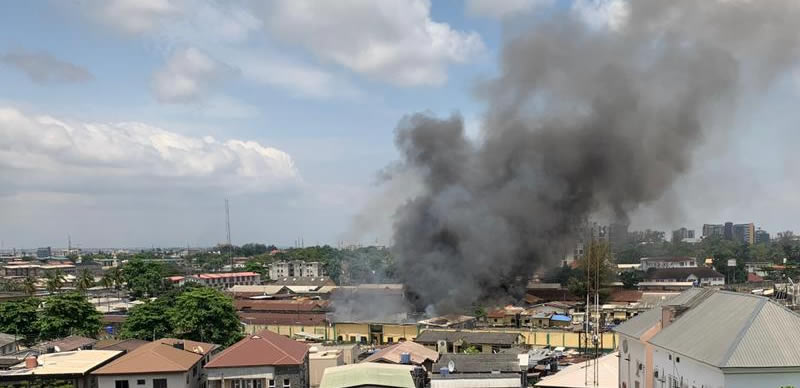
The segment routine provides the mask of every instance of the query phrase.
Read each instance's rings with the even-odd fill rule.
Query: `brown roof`
[[[127,315],[112,314],[104,314],[102,318],[102,322],[107,323],[122,323],[126,321],[127,317]]]
[[[124,340],[112,339],[107,340],[101,340],[97,342],[93,347],[97,350],[118,350],[128,352],[130,352],[143,345],[144,345],[150,342],[138,339],[130,339]]]
[[[555,301],[581,301],[580,297],[571,293],[569,290],[561,288],[563,289],[528,289],[527,292],[528,295],[532,295],[538,298],[542,301],[548,302]]]
[[[640,301],[642,297],[643,292],[635,290],[616,289],[612,291],[607,299],[608,302],[627,302],[631,303]]]
[[[43,351],[50,347],[57,348],[56,352],[62,352],[73,351],[86,346],[91,346],[98,341],[95,339],[74,335],[63,338],[42,343],[35,347]]]
[[[221,368],[255,366],[274,365],[298,365],[304,363],[309,349],[306,344],[292,340],[279,334],[265,330],[254,335],[246,337],[220,353],[207,364],[205,368]]]
[[[194,352],[176,348],[170,344],[164,343],[159,340],[141,346],[93,372],[93,374],[100,375],[132,374],[153,373],[181,373],[189,370],[202,359],[202,355]]]
[[[236,310],[240,311],[244,311],[248,310],[253,311],[260,311],[271,312],[275,311],[300,312],[323,311],[328,302],[312,301],[296,301],[274,300],[260,300],[238,299],[234,301]]]
[[[184,350],[189,351],[203,355],[207,354],[215,350],[219,345],[214,344],[195,341],[183,339],[169,338],[164,338],[159,340],[159,342],[170,345],[173,345],[179,343],[184,343]]]
[[[326,315],[323,313],[285,313],[263,312],[239,312],[238,314],[242,322],[250,324],[269,325],[320,325],[326,323]]]
[[[493,310],[487,313],[487,317],[492,318],[504,318],[506,314],[505,315],[505,310],[501,309],[495,309],[497,310]]]
[[[411,363],[415,365],[420,365],[429,360],[433,362],[437,361],[439,357],[439,353],[435,350],[427,348],[423,345],[414,342],[406,341],[388,347],[377,352],[366,358],[361,362],[386,362],[400,364],[402,353],[409,353],[411,359]]]

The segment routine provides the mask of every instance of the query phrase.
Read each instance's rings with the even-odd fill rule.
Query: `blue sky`
[[[0,239],[5,247],[65,246],[67,234],[85,247],[211,245],[225,239],[223,198],[230,198],[233,242],[257,241],[289,246],[302,237],[306,244],[389,242],[392,205],[405,196],[404,189],[376,187],[378,172],[397,158],[392,131],[403,115],[426,110],[441,116],[460,111],[470,133],[477,134],[484,105],[472,93],[476,82],[496,75],[503,37],[534,22],[554,8],[589,7],[597,18],[609,17],[605,7],[616,1],[551,2],[546,0],[394,1],[367,2],[152,0],[4,2],[0,16],[0,132],[0,185]],[[773,231],[792,227],[797,203],[790,193],[795,176],[791,155],[796,115],[788,102],[796,100],[795,80],[789,77],[769,92],[769,104],[759,102],[732,138],[700,150],[703,166],[680,182],[672,195],[687,205],[684,213],[665,218],[657,209],[642,209],[639,226],[669,228],[685,224],[698,229],[701,222],[754,221]],[[698,187],[712,176],[720,182],[715,192],[726,198],[706,198]],[[374,218],[368,227],[353,227],[354,216]]]

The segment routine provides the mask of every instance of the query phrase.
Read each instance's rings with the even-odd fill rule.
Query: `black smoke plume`
[[[608,24],[588,24],[571,11],[558,11],[529,30],[508,39],[502,53],[499,76],[477,86],[477,95],[488,104],[479,141],[465,137],[463,119],[457,114],[444,120],[425,113],[403,118],[396,131],[396,144],[402,156],[401,167],[422,177],[422,193],[403,204],[395,214],[393,244],[400,274],[419,307],[434,307],[439,314],[464,309],[477,300],[517,292],[535,268],[560,256],[580,225],[595,212],[605,211],[624,222],[635,208],[659,199],[677,178],[689,170],[695,149],[711,131],[725,131],[726,122],[744,99],[764,90],[798,61],[798,1],[691,1],[638,0],[626,2],[622,19]]]

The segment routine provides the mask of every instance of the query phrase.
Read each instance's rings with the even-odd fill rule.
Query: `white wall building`
[[[677,387],[710,388],[781,387],[798,386],[800,381],[800,316],[764,297],[721,291],[692,289],[670,301],[627,322],[616,329],[620,336],[620,386],[624,388],[658,388]]]
[[[319,277],[324,276],[324,267],[322,263],[318,262],[309,262],[298,260],[294,261],[279,261],[268,265],[268,271],[270,279],[277,279],[287,277],[291,278],[302,277]]]
[[[644,257],[640,258],[640,266],[642,271],[646,271],[652,268],[660,269],[665,268],[690,268],[697,267],[697,259],[694,257],[687,257]]]

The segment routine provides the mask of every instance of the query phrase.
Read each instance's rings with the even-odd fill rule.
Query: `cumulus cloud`
[[[0,62],[24,72],[32,81],[42,84],[77,83],[89,81],[93,79],[92,74],[85,68],[72,63],[60,60],[50,54],[43,52],[36,53],[17,50],[0,55]]]
[[[104,187],[135,186],[150,188],[168,182],[170,186],[201,190],[222,188],[239,192],[263,192],[288,188],[300,182],[300,177],[292,159],[286,152],[251,141],[234,139],[222,141],[207,136],[202,138],[183,135],[140,122],[100,123],[70,121],[48,116],[34,116],[9,107],[0,107],[0,168],[9,173],[4,175],[5,185],[34,185],[26,190],[63,191],[86,184],[95,185],[102,181]],[[25,177],[23,181],[15,180],[14,176]]]
[[[547,5],[552,4],[552,0],[468,0],[466,7],[468,15],[487,17],[497,19],[501,19],[518,14],[532,11],[536,6]]]
[[[374,1],[355,0],[328,2],[305,0],[283,0],[270,3],[261,13],[266,21],[265,26],[278,37],[288,42],[302,45],[319,58],[336,63],[356,72],[384,81],[405,86],[442,84],[447,78],[447,68],[449,64],[466,62],[485,48],[477,32],[466,32],[453,29],[450,25],[432,20],[430,12],[431,3],[426,0],[396,0]]]
[[[164,67],[153,74],[152,89],[159,101],[170,103],[182,103],[195,101],[203,97],[215,85],[227,76],[233,73],[233,69],[209,56],[204,52],[196,48],[188,48],[175,52],[168,60]]]
[[[100,23],[104,24],[127,33],[142,33],[151,31],[158,27],[162,21],[169,17],[180,13],[180,8],[176,1],[166,0],[100,0],[96,1],[91,1],[87,4],[93,15]]]

